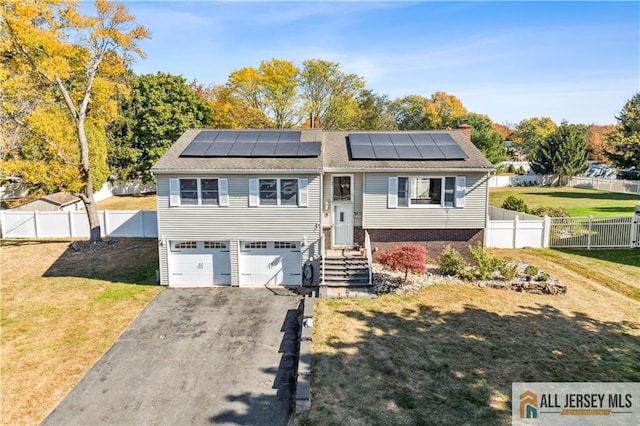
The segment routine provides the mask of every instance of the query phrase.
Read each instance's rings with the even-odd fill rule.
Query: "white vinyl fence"
[[[490,214],[485,234],[485,243],[486,247],[507,248],[520,248],[527,247],[538,248],[547,247],[570,248],[629,248],[640,247],[640,215],[621,217],[569,217],[563,218],[539,217],[510,211],[490,206]]]
[[[89,237],[89,227],[86,211],[50,212],[0,211],[0,222],[2,233],[2,238],[14,239],[27,238],[64,238]],[[100,221],[102,237],[128,237],[157,238],[158,234],[157,227],[157,216],[156,211],[111,211],[106,210],[98,212]]]
[[[567,184],[572,187],[593,189],[611,192],[634,194],[640,195],[640,181],[636,180],[624,180],[604,179],[592,177],[581,177],[578,176],[574,177],[570,177]]]

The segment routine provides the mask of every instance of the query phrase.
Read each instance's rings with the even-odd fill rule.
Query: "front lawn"
[[[530,209],[543,206],[552,207],[563,207],[572,217],[589,216],[628,216],[633,215],[635,205],[640,204],[640,196],[629,194],[614,193],[587,189],[564,187],[506,187],[502,188],[490,188],[489,201],[491,206],[501,207],[505,199],[510,195],[523,199]]]
[[[301,424],[510,424],[511,383],[515,381],[640,381],[640,304],[606,287],[610,275],[622,280],[625,273],[639,283],[636,266],[603,260],[591,267],[581,254],[528,250],[492,250],[492,254],[526,259],[560,278],[568,287],[567,294],[560,296],[535,295],[494,289],[483,289],[470,285],[434,285],[423,289],[415,296],[386,295],[372,300],[319,300],[316,306],[314,325],[312,395],[312,410],[296,421]]]
[[[1,390],[2,396],[1,416],[2,424],[37,424],[44,418],[110,346],[138,314],[162,288],[154,285],[157,266],[157,241],[152,239],[121,239],[116,243],[90,246],[85,242],[78,242],[79,251],[68,249],[69,241],[3,241],[0,249],[2,293],[1,305],[2,315],[0,344],[2,353],[0,363],[2,374]]]

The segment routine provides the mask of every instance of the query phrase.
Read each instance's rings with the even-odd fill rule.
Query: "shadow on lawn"
[[[639,324],[601,322],[581,313],[569,316],[549,305],[525,307],[514,315],[498,315],[467,304],[461,312],[440,312],[437,307],[414,304],[397,313],[368,310],[349,310],[353,305],[336,308],[332,315],[344,316],[345,324],[355,319],[361,326],[350,342],[329,338],[324,350],[316,341],[313,357],[313,407],[310,413],[302,417],[300,424],[510,424],[511,382],[558,381],[640,381],[640,338],[630,334]]]
[[[87,241],[78,241],[72,248],[71,243],[66,249],[43,275],[45,277],[78,277],[105,280],[105,281],[147,285],[156,283],[156,270],[158,266],[158,258],[157,241],[153,239],[131,238],[121,238],[94,244]]]

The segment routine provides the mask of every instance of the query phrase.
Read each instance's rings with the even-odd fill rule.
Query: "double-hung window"
[[[417,207],[464,207],[464,197],[466,190],[466,181],[465,177],[437,177],[415,176],[401,176],[397,177],[389,177],[388,208]]]
[[[170,206],[228,206],[228,183],[226,178],[176,178],[169,181],[170,187]]]
[[[249,206],[253,207],[264,206],[294,206],[305,207],[307,204],[307,191],[308,179],[286,178],[257,178],[249,180]]]

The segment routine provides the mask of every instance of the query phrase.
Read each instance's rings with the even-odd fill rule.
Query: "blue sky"
[[[135,62],[134,71],[139,74],[161,71],[176,74],[208,84],[223,84],[231,72],[246,66],[254,66],[273,57],[290,60],[299,65],[304,59],[318,58],[339,62],[344,71],[356,73],[364,77],[370,89],[393,98],[414,94],[427,96],[439,90],[457,96],[468,110],[489,115],[497,123],[516,123],[525,118],[548,115],[557,122],[564,119],[574,123],[610,124],[627,99],[640,90],[640,2],[463,2],[301,2],[125,1],[137,21],[149,29],[153,37],[140,44],[148,58]]]

